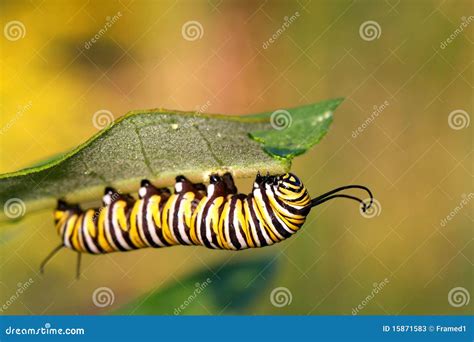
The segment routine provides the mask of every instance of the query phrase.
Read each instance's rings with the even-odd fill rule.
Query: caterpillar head
[[[300,192],[304,187],[300,179],[295,175],[291,173],[287,173],[276,177],[275,181],[278,188],[286,189],[293,192]]]
[[[286,188],[289,190],[293,190],[298,191],[304,187],[302,183],[298,177],[291,173],[287,173],[282,175],[278,175],[272,176],[267,173],[267,175],[263,176],[258,172],[254,185],[255,188],[259,187],[262,185],[269,185],[276,188]]]
[[[305,207],[310,204],[310,199],[305,187],[298,177],[291,173],[281,174],[283,175],[269,176],[271,175],[262,176],[258,173],[254,186],[256,188],[260,188],[264,187],[266,190],[270,190],[281,200],[292,206],[299,207]]]
[[[279,176],[275,176],[273,183],[274,190],[279,196],[284,201],[296,204],[299,206],[306,206],[309,202],[309,197],[305,187],[299,178],[295,175],[291,173],[287,173]]]

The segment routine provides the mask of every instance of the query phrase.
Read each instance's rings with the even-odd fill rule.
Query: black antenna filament
[[[372,206],[373,202],[373,196],[371,191],[367,187],[360,185],[348,185],[341,187],[337,188],[323,194],[311,200],[311,207],[314,207],[334,198],[345,198],[354,200],[358,202],[362,205],[363,213]],[[357,197],[349,195],[343,194],[336,194],[339,192],[348,189],[360,189],[364,190],[369,194],[370,200],[368,205],[361,199]]]

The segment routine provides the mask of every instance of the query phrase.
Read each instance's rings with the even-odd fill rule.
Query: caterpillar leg
[[[158,188],[153,185],[152,184],[149,180],[145,179],[144,178],[141,182],[140,187],[138,194],[140,199],[142,199],[146,197],[146,196],[150,197],[154,195],[158,195],[161,196],[166,200],[171,194],[168,188]]]
[[[196,189],[195,185],[185,177],[182,175],[180,175],[175,178],[176,183],[175,184],[175,192],[178,193],[195,192],[199,191]]]
[[[44,274],[44,268],[46,264],[50,261],[55,254],[65,246],[61,243],[61,244],[53,249],[40,264],[40,273],[43,274]]]
[[[214,197],[225,197],[228,193],[227,187],[225,182],[223,178],[217,174],[212,174],[210,177],[210,183],[207,188],[208,192],[208,196],[209,198]]]
[[[194,184],[185,177],[181,175],[180,175],[176,177],[175,189],[175,193],[178,194],[183,194],[189,192],[195,193],[195,197],[198,201],[199,200],[206,195],[206,187],[201,183]]]
[[[78,252],[78,255],[76,267],[76,279],[78,280],[80,279],[80,275],[81,261],[82,253],[80,252]]]
[[[104,194],[102,200],[104,206],[108,206],[112,204],[113,202],[117,200],[120,195],[117,190],[111,187],[106,187],[104,190]]]
[[[208,196],[210,197],[215,196],[213,197],[218,197],[222,196],[226,197],[229,195],[235,195],[238,191],[235,185],[232,175],[228,172],[221,176],[214,174],[210,176],[210,184],[208,188]]]
[[[231,173],[228,172],[224,174],[222,178],[224,183],[226,187],[226,190],[228,194],[237,194],[238,192],[237,187],[236,187],[232,176]]]
[[[278,176],[272,176],[267,172],[265,176],[263,176],[258,172],[255,180],[255,184],[257,185],[261,185],[266,183],[271,184],[276,184],[276,182],[278,178]]]
[[[55,212],[56,214],[60,213],[64,213],[70,211],[78,212],[82,211],[81,206],[80,208],[79,204],[75,204],[69,203],[63,200],[59,199],[58,198],[57,205]]]
[[[118,192],[115,188],[110,187],[106,187],[104,191],[104,195],[102,199],[103,203],[104,206],[108,206],[119,200],[122,200],[126,202],[130,205],[134,203],[135,199],[129,194],[122,194]]]

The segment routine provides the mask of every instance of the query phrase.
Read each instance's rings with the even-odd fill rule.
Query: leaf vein
[[[208,148],[209,152],[213,158],[217,163],[219,166],[223,166],[224,165],[223,161],[219,158],[217,156],[213,150],[212,147],[212,145],[205,136],[199,129],[199,128],[193,125],[192,127],[195,129],[202,138],[206,144]]]
[[[148,169],[151,175],[155,175],[155,173],[147,156],[142,139],[138,128],[134,123],[134,129],[138,139],[140,146],[142,157],[143,155],[144,162]]]

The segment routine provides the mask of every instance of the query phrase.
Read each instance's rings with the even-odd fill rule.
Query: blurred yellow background
[[[364,219],[353,202],[333,201],[312,212],[305,227],[294,238],[272,247],[237,253],[209,251],[203,248],[183,247],[99,256],[84,256],[83,279],[74,280],[76,254],[65,250],[49,264],[44,277],[38,274],[38,264],[58,242],[50,211],[27,215],[22,222],[1,226],[0,306],[7,302],[18,286],[32,278],[34,283],[4,310],[2,314],[97,314],[107,312],[91,302],[91,294],[99,287],[112,288],[116,299],[110,309],[119,307],[142,295],[180,282],[183,277],[213,265],[268,257],[278,265],[275,275],[243,314],[350,314],[374,290],[374,283],[388,282],[357,314],[466,314],[472,311],[472,302],[456,307],[448,299],[451,290],[460,286],[473,295],[473,202],[459,208],[464,197],[472,193],[472,125],[466,126],[473,111],[473,38],[472,5],[470,1],[234,1],[120,1],[2,1],[0,14],[3,31],[1,42],[0,173],[14,171],[79,145],[97,132],[91,119],[98,110],[108,110],[116,118],[131,110],[161,107],[182,110],[202,110],[209,113],[246,114],[301,105],[341,96],[347,98],[336,112],[332,128],[321,143],[293,163],[293,172],[300,176],[313,196],[341,185],[356,183],[370,186],[380,204],[377,216]],[[290,291],[293,301],[284,307],[274,306],[270,298],[273,288],[284,287]],[[239,191],[249,192],[249,181],[240,181]],[[192,313],[209,314],[204,305]],[[179,306],[186,298],[178,298],[174,305]],[[445,225],[442,220],[455,211]],[[221,314],[232,313],[223,308]]]

